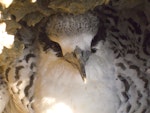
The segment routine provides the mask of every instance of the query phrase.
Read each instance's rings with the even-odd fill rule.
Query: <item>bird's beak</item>
[[[86,82],[86,72],[85,68],[86,62],[88,59],[90,55],[90,51],[82,51],[79,47],[75,47],[77,48],[73,51],[75,52],[65,54],[64,56],[65,60],[73,65],[73,67],[77,68],[79,71],[81,75],[81,77],[85,84]]]

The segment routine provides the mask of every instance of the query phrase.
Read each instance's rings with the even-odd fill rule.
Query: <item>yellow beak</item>
[[[81,77],[85,84],[86,82],[86,72],[85,67],[87,59],[88,60],[90,53],[89,51],[82,51],[79,47],[75,47],[77,48],[73,51],[75,52],[65,54],[64,57],[65,60],[73,65],[73,67],[77,68],[79,71],[81,75]]]

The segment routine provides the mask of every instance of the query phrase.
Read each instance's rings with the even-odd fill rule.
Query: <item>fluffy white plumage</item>
[[[95,53],[91,54],[85,65],[86,77],[87,82],[85,84],[81,78],[81,74],[77,68],[73,67],[73,65],[65,60],[63,57],[57,57],[52,51],[52,50],[47,53],[43,52],[40,53],[40,57],[39,66],[40,71],[36,72],[38,73],[35,88],[36,89],[35,94],[35,102],[34,106],[36,113],[58,113],[65,112],[69,111],[69,113],[116,113],[119,105],[119,101],[116,93],[115,84],[115,80],[113,66],[111,63],[113,63],[111,58],[107,59],[109,52],[106,53],[105,50],[106,49],[102,43],[99,43],[102,48]],[[55,17],[50,18],[50,23],[48,24],[47,31],[49,35],[49,38],[59,43],[61,47],[64,54],[68,52],[74,52],[76,45],[84,51],[89,50],[90,52],[91,41],[96,34],[98,27],[98,21],[97,17],[96,17],[91,14],[87,13],[82,15],[70,15],[62,16],[62,19],[58,16],[53,16]],[[61,108],[60,104],[66,106],[66,108]],[[107,69],[110,69],[111,71],[106,72]],[[62,111],[65,109],[66,111]]]
[[[118,106],[119,102],[118,98],[116,94],[116,90],[114,87],[115,83],[114,82],[113,72],[114,72],[112,65],[110,65],[111,61],[107,59],[109,52],[107,53],[102,53],[105,52],[101,50],[97,52],[98,56],[95,54],[91,55],[85,67],[87,75],[86,80],[87,78],[87,83],[84,83],[81,78],[80,75],[79,71],[75,68],[69,63],[64,60],[63,58],[59,58],[50,52],[46,54],[45,52],[41,53],[39,65],[39,69],[44,71],[38,71],[38,77],[36,81],[35,102],[34,107],[36,111],[36,113],[59,113],[63,112],[68,113],[116,113]],[[108,69],[113,70],[108,72],[104,70]],[[60,104],[65,106],[59,106]]]

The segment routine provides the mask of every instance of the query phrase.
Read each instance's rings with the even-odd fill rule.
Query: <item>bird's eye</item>
[[[51,48],[55,51],[60,51],[61,49],[60,45],[58,43],[54,42],[52,43],[51,44]]]
[[[97,49],[95,48],[91,48],[92,53],[96,53]]]
[[[53,41],[52,40],[50,44],[49,44],[51,49],[57,53],[55,54],[59,57],[62,57],[63,56],[62,51],[62,50],[59,44]]]

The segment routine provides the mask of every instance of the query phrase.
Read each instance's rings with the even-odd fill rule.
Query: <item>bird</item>
[[[98,18],[91,13],[87,12],[84,14],[76,15],[72,15],[66,14],[68,15],[55,15],[50,18],[47,24],[46,32],[42,31],[40,37],[42,40],[45,36],[44,49],[46,45],[52,46],[51,42],[59,44],[60,47],[62,52],[60,57],[57,57],[57,53],[50,46],[45,52],[41,50],[40,57],[38,67],[41,71],[38,72],[37,79],[35,82],[35,100],[33,104],[36,113],[58,113],[62,112],[75,113],[92,113],[90,112],[97,113],[116,113],[119,105],[119,101],[118,97],[116,93],[115,82],[115,77],[112,76],[113,72],[113,66],[108,64],[112,64],[106,58],[109,53],[103,54],[104,50],[100,49],[96,53],[98,54],[91,54],[91,43],[93,39],[97,32],[99,23]],[[105,68],[110,68],[112,71],[108,72],[104,72]],[[80,77],[85,70],[85,77]],[[83,67],[83,71],[79,69]],[[58,45],[53,47],[58,48]]]

